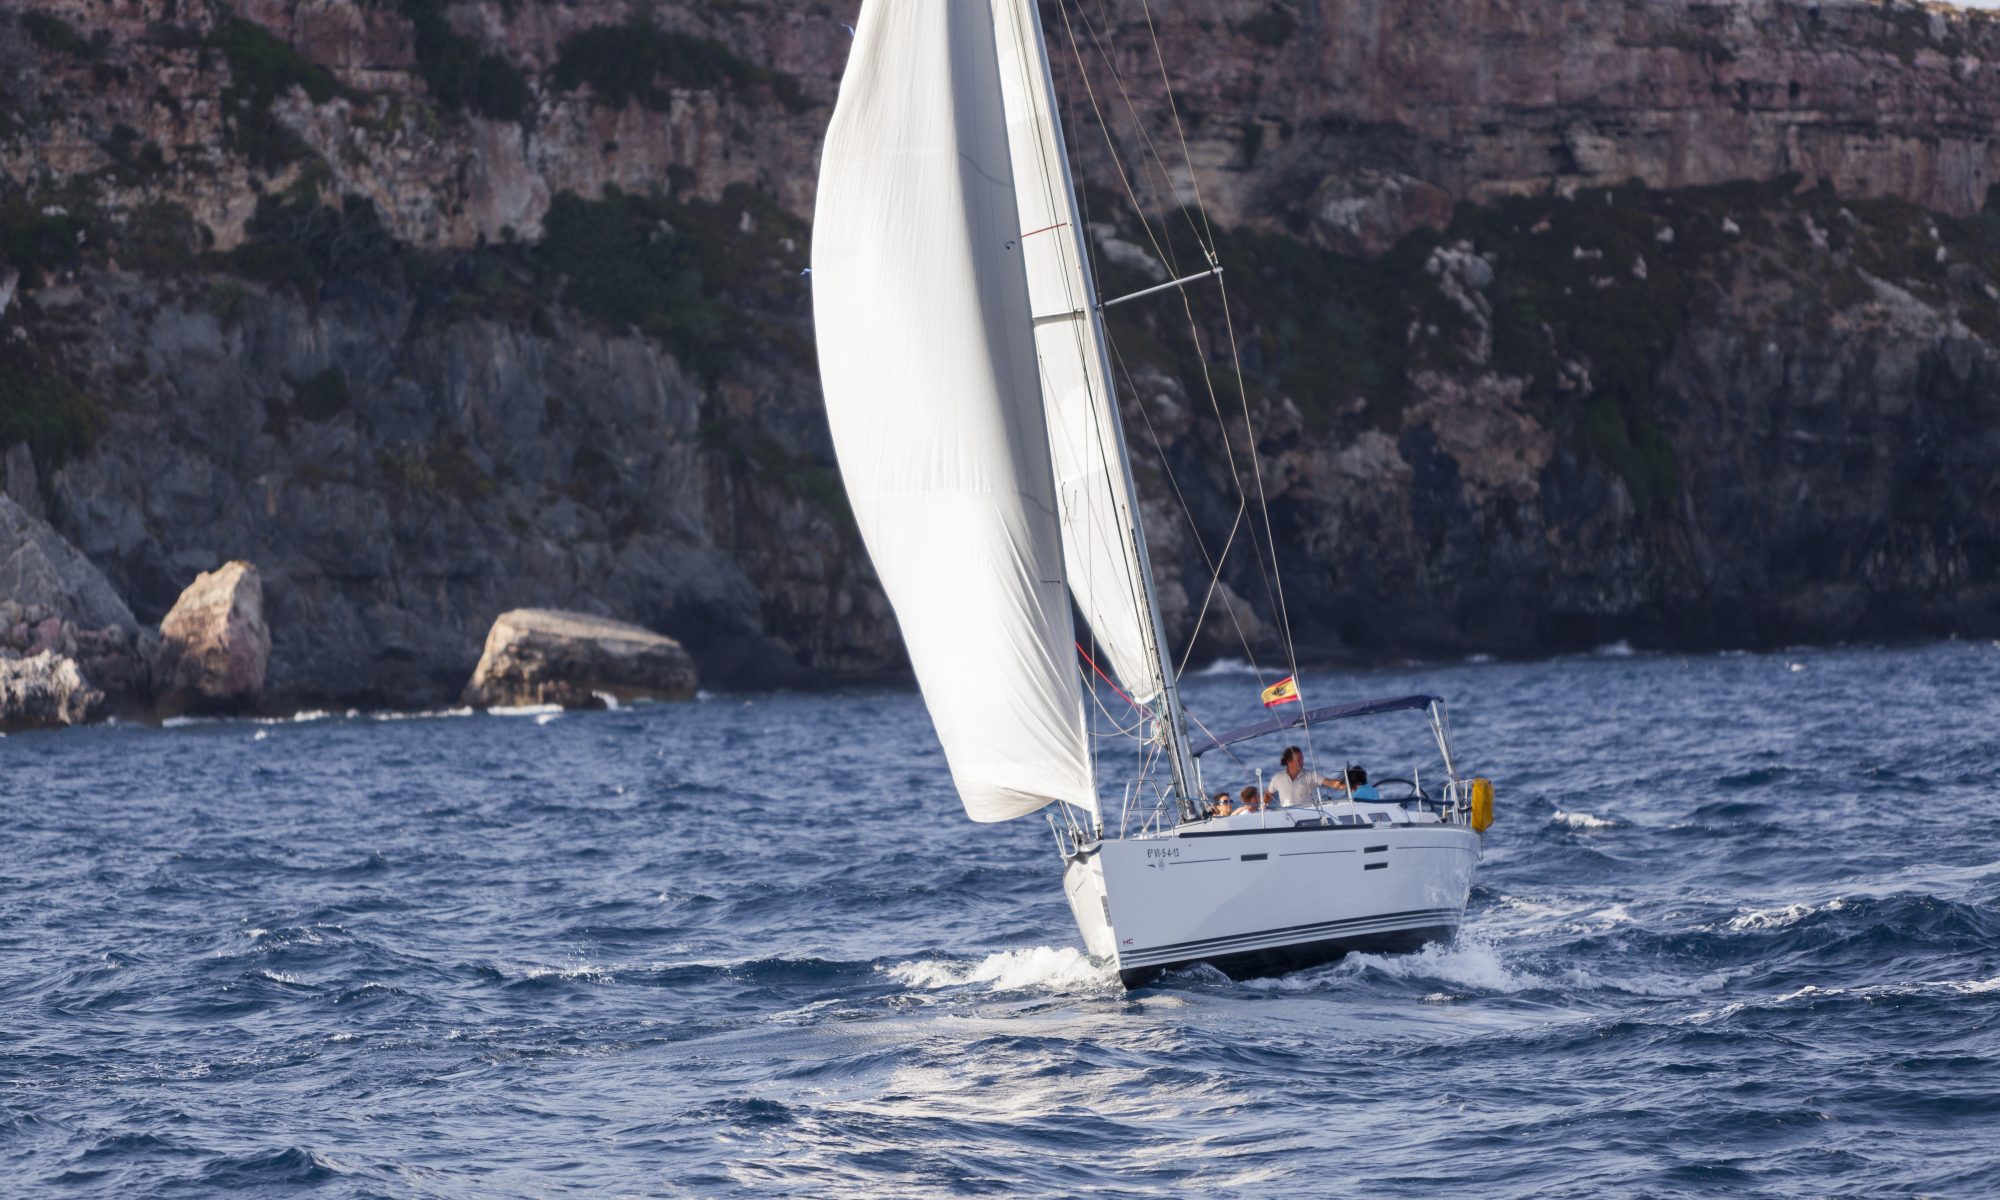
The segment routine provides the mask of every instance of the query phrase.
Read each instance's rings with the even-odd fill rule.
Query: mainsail
[[[813,239],[813,293],[822,383],[837,456],[862,536],[888,595],[966,811],[974,820],[997,821],[1029,813],[1056,799],[1096,808],[1081,692],[1078,687],[1049,436],[1040,390],[991,7],[940,0],[870,0],[863,9],[823,153]]]

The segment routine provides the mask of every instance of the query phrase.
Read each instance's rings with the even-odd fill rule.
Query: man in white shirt
[[[1303,753],[1297,745],[1286,748],[1281,757],[1281,772],[1274,777],[1266,801],[1285,807],[1311,807],[1317,803],[1316,788],[1321,785],[1340,786],[1336,781],[1303,771]]]

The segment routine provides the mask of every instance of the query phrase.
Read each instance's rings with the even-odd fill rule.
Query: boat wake
[[[1325,966],[1278,977],[1246,981],[1242,986],[1261,991],[1298,992],[1342,990],[1363,982],[1394,981],[1436,989],[1423,996],[1426,1001],[1445,1002],[1480,995],[1508,995],[1559,987],[1556,981],[1508,963],[1494,943],[1473,933],[1463,933],[1450,944],[1432,943],[1412,954],[1388,955],[1356,952]]]
[[[975,963],[927,959],[887,966],[884,973],[913,988],[932,990],[981,985],[994,992],[1034,990],[1067,993],[1118,990],[1117,976],[1074,947],[1043,947],[996,952]]]

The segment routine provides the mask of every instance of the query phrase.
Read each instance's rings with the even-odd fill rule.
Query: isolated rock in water
[[[692,661],[678,641],[634,625],[593,615],[556,610],[522,609],[501,614],[489,633],[481,660],[460,702],[478,707],[560,704],[566,707],[600,707],[606,695],[621,700],[643,698],[680,699],[692,696],[698,683]]]
[[[263,590],[256,566],[235,560],[212,572],[202,573],[182,594],[161,624],[161,640],[153,671],[156,705],[162,713],[237,711],[254,705],[262,696],[272,640],[263,615]]]
[[[103,718],[107,705],[105,693],[89,685],[75,660],[48,650],[26,658],[0,658],[0,730],[8,731],[77,725]]]

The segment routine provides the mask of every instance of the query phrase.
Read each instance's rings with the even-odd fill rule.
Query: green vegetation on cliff
[[[449,113],[467,110],[496,120],[517,121],[525,119],[532,109],[533,95],[523,75],[501,55],[484,51],[471,39],[455,32],[445,17],[446,0],[402,0],[401,11],[412,23],[416,60],[427,87],[439,106]]]
[[[38,10],[29,10],[21,14],[20,19],[23,30],[36,45],[47,51],[82,58],[95,57],[99,47],[86,39],[66,20],[55,14]]]
[[[303,142],[271,114],[271,103],[294,87],[299,87],[313,103],[323,103],[346,90],[331,73],[303,56],[291,44],[254,21],[232,17],[216,27],[208,43],[223,54],[230,68],[232,81],[221,96],[230,146],[254,166],[267,172],[312,155]]]
[[[67,459],[86,450],[104,423],[102,409],[28,345],[13,339],[0,339],[0,451],[22,441],[28,444],[46,484],[52,472]]]
[[[561,43],[552,79],[557,89],[571,92],[587,84],[598,101],[616,109],[636,101],[660,112],[669,108],[673,89],[724,89],[766,85],[786,108],[798,111],[811,106],[793,76],[750,63],[713,39],[659,28],[646,19],[636,17],[621,25],[592,27],[572,35]]]
[[[792,286],[798,272],[786,260],[804,261],[806,227],[763,193],[738,185],[727,190],[721,202],[641,196],[610,187],[594,202],[564,192],[551,205],[542,242],[532,255],[537,268],[566,305],[614,327],[635,327],[666,342],[684,363],[712,376],[730,355],[757,341],[786,340],[782,332],[760,316],[774,292],[802,300],[804,288]]]
[[[2000,339],[2000,214],[1953,219],[1898,200],[1847,198],[1788,179],[1659,191],[1637,184],[1460,204],[1446,230],[1419,230],[1374,260],[1357,259],[1280,235],[1217,230],[1215,234],[1251,399],[1284,397],[1297,406],[1310,432],[1343,424],[1398,431],[1416,372],[1494,373],[1524,381],[1523,402],[1534,415],[1623,482],[1641,514],[1662,518],[1682,485],[1676,446],[1701,432],[1675,428],[1659,399],[1659,381],[1686,333],[1750,272],[1782,306],[1772,320],[1823,331],[1896,290],[1943,309],[1989,340]],[[1111,310],[1111,329],[1129,367],[1148,361],[1198,389],[1202,363],[1189,344],[1183,307],[1171,296]],[[1199,282],[1187,292],[1224,405],[1234,406],[1218,288]],[[1128,219],[1118,234],[1153,255],[1158,236],[1177,275],[1202,263],[1187,220],[1176,214],[1147,231]],[[1447,294],[1437,258],[1444,253],[1479,256],[1490,279],[1464,290],[1470,309]],[[1147,272],[1103,260],[1101,290],[1113,296],[1152,284]]]

